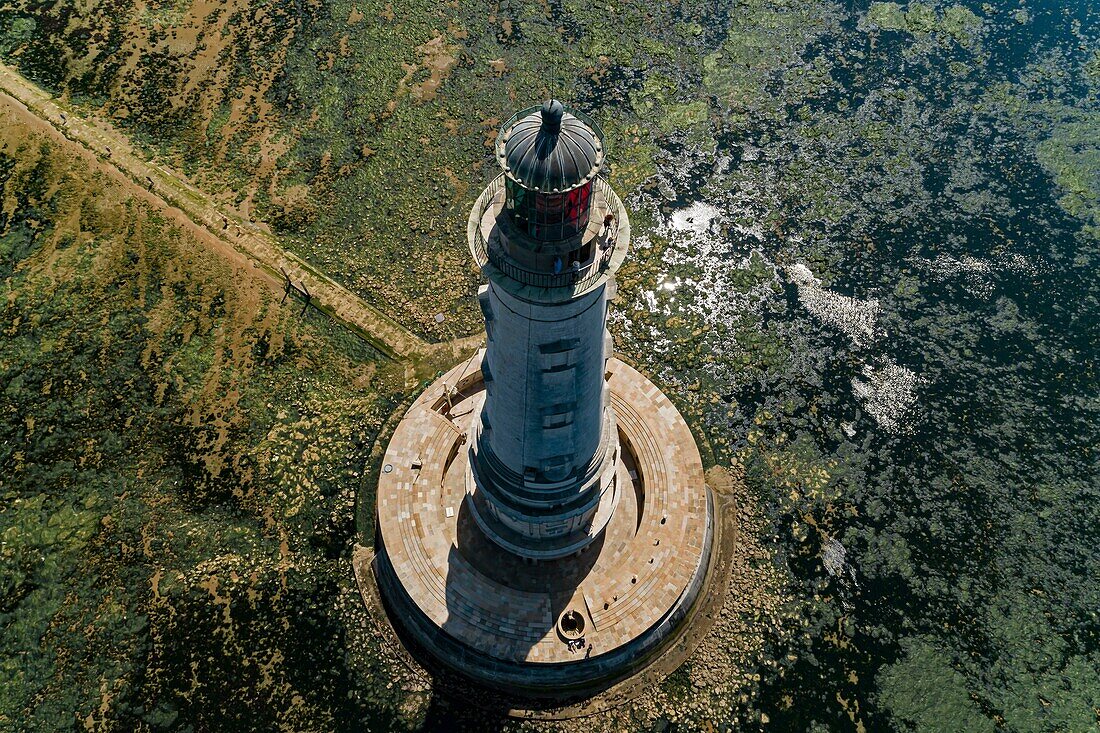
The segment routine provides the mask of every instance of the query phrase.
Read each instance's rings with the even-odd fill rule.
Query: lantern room
[[[556,99],[522,111],[502,127],[496,142],[496,155],[505,175],[506,200],[505,207],[515,229],[540,243],[562,242],[581,235],[588,227],[594,181],[604,161],[603,137],[599,127],[585,115],[567,108]]]

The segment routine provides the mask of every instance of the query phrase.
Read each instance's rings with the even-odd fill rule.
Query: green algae
[[[97,494],[89,494],[82,502],[58,506],[58,502],[49,500],[45,493],[26,498],[16,495],[9,498],[10,502],[4,511],[4,529],[1,538],[0,560],[3,570],[4,584],[0,598],[0,607],[10,608],[24,601],[25,597],[54,577],[83,550],[96,532],[102,513],[93,509],[99,502]]]
[[[936,31],[941,31],[961,45],[970,48],[976,45],[983,23],[982,18],[969,8],[961,5],[947,6],[937,13],[937,6],[930,4],[912,2],[904,6],[894,2],[874,2],[869,6],[866,16],[866,22],[879,29],[890,31],[905,31],[914,35],[926,35]]]
[[[934,638],[916,637],[902,640],[903,658],[879,673],[879,685],[882,704],[889,708],[895,721],[908,728],[920,730],[994,731],[995,727],[975,703],[968,689],[965,677],[951,665],[950,660],[938,646]]]
[[[0,27],[0,54],[8,54],[24,45],[33,38],[37,25],[35,18],[23,16],[14,16],[4,27]]]
[[[0,363],[4,376],[0,539],[3,683],[0,687],[0,721],[28,730],[53,730],[81,721],[92,727],[139,729],[162,725],[220,726],[223,694],[233,701],[233,715],[301,728],[313,721],[370,715],[347,704],[335,712],[323,696],[342,679],[338,668],[314,682],[299,680],[287,664],[344,634],[338,621],[322,630],[312,621],[318,613],[335,618],[334,559],[352,534],[351,505],[363,471],[359,453],[379,422],[373,353],[321,322],[300,322],[266,286],[238,274],[157,213],[126,199],[115,184],[44,142],[14,143],[18,128],[5,126],[2,153],[10,165],[2,210],[3,233],[26,230],[31,246],[6,250]],[[282,697],[264,696],[265,682]],[[196,668],[206,682],[191,684]]]
[[[1096,654],[1075,654],[1061,636],[1050,634],[1047,624],[1040,620],[1047,613],[1044,602],[1036,602],[1036,592],[1005,591],[991,604],[985,621],[997,650],[986,663],[986,668],[976,674],[998,681],[988,702],[998,711],[1007,728],[1028,733],[1053,730],[1083,730],[1095,724],[1095,709],[1100,681]]]
[[[1064,193],[1058,200],[1063,209],[1068,213],[1087,222],[1086,230],[1096,239],[1100,239],[1100,112],[1084,112],[1072,115],[1071,119],[1056,125],[1048,138],[1040,142],[1036,148],[1036,156]]]
[[[1100,51],[1093,53],[1091,57],[1083,66],[1082,76],[1094,91],[1094,93],[1100,92]]]
[[[976,35],[983,25],[981,18],[966,6],[952,6],[944,9],[941,23],[943,30],[964,46],[974,45]]]
[[[748,110],[768,110],[771,115],[779,114],[779,100],[766,89],[769,78],[800,65],[800,53],[821,34],[825,32],[831,20],[828,7],[801,3],[774,5],[755,1],[744,4],[743,12],[735,13],[725,39],[718,50],[704,57],[702,63],[702,82],[707,91],[716,97],[722,106],[734,114]],[[798,85],[792,85],[795,100],[801,90]]]
[[[867,13],[867,18],[869,22],[885,30],[901,30],[906,28],[906,16],[900,4],[892,2],[872,2]]]
[[[666,135],[676,132],[696,128],[709,119],[709,106],[706,100],[697,100],[686,102],[678,102],[674,99],[677,92],[677,84],[672,78],[655,73],[647,77],[640,90],[630,95],[631,109],[637,117],[644,120],[655,121],[655,127]]]
[[[905,28],[912,33],[917,34],[924,33],[928,33],[934,30],[936,26],[936,14],[934,8],[930,5],[915,2],[911,2],[905,15]]]

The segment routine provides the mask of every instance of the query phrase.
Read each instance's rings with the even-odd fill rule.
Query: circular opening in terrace
[[[558,621],[558,628],[560,633],[567,639],[577,639],[583,636],[585,626],[585,622],[583,616],[578,611],[570,609],[562,613]]]

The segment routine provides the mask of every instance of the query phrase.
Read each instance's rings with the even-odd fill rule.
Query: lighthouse
[[[598,126],[583,115],[553,101],[520,112],[501,128],[494,150],[502,173],[489,191],[488,205],[471,216],[468,239],[472,254],[488,277],[478,294],[488,339],[481,367],[486,393],[471,446],[471,509],[478,526],[499,547],[533,561],[556,559],[584,549],[603,531],[617,504],[618,437],[605,376],[612,341],[607,329],[608,301],[614,293],[614,272],[626,253],[629,227],[624,210],[610,196],[610,187],[599,175],[605,164],[604,140]]]
[[[610,183],[606,141],[598,124],[582,112],[552,100],[516,113],[499,129],[493,152],[497,172],[471,206],[465,244],[483,281],[476,294],[485,325],[484,346],[439,377],[416,398],[395,428],[379,466],[376,493],[363,495],[377,510],[372,552],[357,552],[354,568],[365,599],[377,596],[401,639],[424,666],[458,674],[521,699],[592,695],[661,658],[680,639],[706,586],[718,526],[694,436],[671,400],[650,380],[614,354],[606,322],[616,291],[615,275],[630,251],[630,224],[626,208]]]

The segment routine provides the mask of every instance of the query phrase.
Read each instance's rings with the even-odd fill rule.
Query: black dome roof
[[[567,109],[559,101],[551,100],[539,107],[533,107],[518,113],[502,129],[497,139],[496,150],[498,161],[507,175],[525,188],[542,192],[567,191],[592,179],[598,173],[604,157],[602,134],[597,126],[585,116]]]

